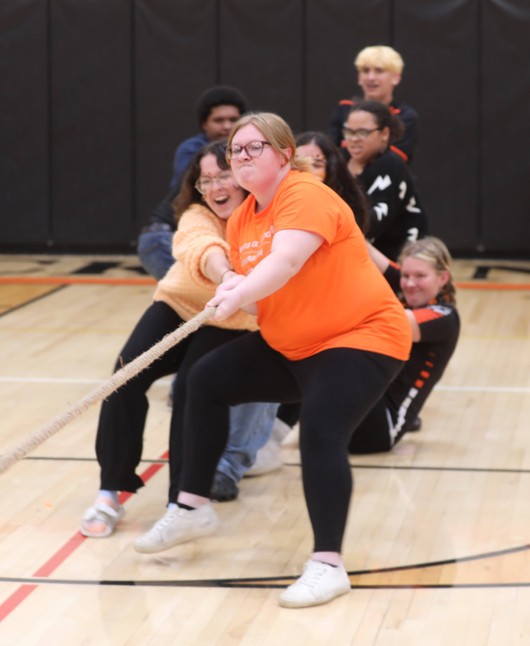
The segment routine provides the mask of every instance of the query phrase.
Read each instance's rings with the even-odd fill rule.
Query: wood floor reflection
[[[98,470],[93,451],[97,406],[74,421],[0,476],[4,492],[0,514],[0,645],[34,646],[46,643],[62,645],[278,645],[430,646],[464,644],[471,646],[526,645],[530,642],[530,343],[530,264],[517,261],[456,261],[455,265],[462,333],[455,356],[424,410],[422,431],[408,434],[391,454],[351,458],[356,485],[343,553],[353,592],[325,606],[300,610],[281,609],[277,603],[278,590],[298,575],[312,544],[302,493],[296,433],[288,437],[283,448],[284,468],[272,474],[243,480],[237,501],[216,505],[222,522],[219,533],[152,557],[139,555],[132,548],[132,540],[163,513],[167,489],[168,379],[152,386],[142,466],[146,487],[125,501],[126,515],[114,537],[89,541],[77,533],[80,517],[93,500],[98,484]],[[115,358],[136,320],[150,302],[154,284],[142,272],[135,257],[23,256],[0,256],[0,399],[1,405],[0,454],[6,451],[92,390],[109,376]]]

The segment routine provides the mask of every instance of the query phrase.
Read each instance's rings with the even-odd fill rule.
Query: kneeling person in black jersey
[[[399,258],[399,265],[392,262],[370,244],[369,249],[372,258],[393,288],[402,298],[411,325],[413,344],[409,360],[378,403],[355,431],[349,445],[350,453],[359,454],[390,451],[407,431],[413,430],[421,410],[430,393],[441,377],[455,349],[460,329],[460,320],[456,307],[455,292],[450,269],[451,258],[446,246],[437,238],[427,237],[405,245]]]

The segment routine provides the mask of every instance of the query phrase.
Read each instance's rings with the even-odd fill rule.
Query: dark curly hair
[[[374,117],[377,124],[378,128],[383,128],[388,127],[390,132],[389,141],[390,143],[401,140],[405,130],[405,127],[402,121],[395,115],[391,111],[388,106],[380,102],[372,100],[363,100],[354,104],[350,110],[349,114],[356,111],[361,111],[371,113]]]
[[[205,90],[199,97],[196,104],[196,113],[200,129],[208,118],[214,108],[223,105],[235,106],[242,116],[248,109],[248,105],[247,100],[241,92],[235,88],[230,86],[220,85]]]

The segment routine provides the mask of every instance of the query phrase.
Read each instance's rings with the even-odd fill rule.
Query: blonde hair
[[[296,143],[292,130],[285,120],[278,115],[273,113],[263,112],[249,113],[239,119],[234,125],[228,137],[228,145],[230,146],[235,135],[240,129],[248,125],[253,125],[260,131],[276,152],[285,157],[285,149],[291,150],[291,155],[289,159],[290,167],[296,170],[309,171],[310,165],[306,160],[296,156]]]
[[[397,261],[401,265],[404,259],[408,257],[414,257],[425,261],[432,265],[437,272],[448,271],[448,279],[438,295],[437,300],[443,303],[454,305],[456,304],[456,292],[451,272],[451,265],[452,259],[449,251],[446,246],[440,239],[433,236],[428,236],[418,240],[406,243],[401,252]]]
[[[404,63],[403,59],[399,53],[391,47],[382,45],[370,46],[363,49],[359,52],[354,62],[355,67],[359,71],[366,66],[380,67],[388,71],[401,74],[404,67]]]

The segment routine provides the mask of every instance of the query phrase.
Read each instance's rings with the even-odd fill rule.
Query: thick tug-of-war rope
[[[13,464],[24,457],[71,421],[79,416],[94,404],[103,400],[143,370],[172,347],[198,329],[203,323],[211,318],[215,312],[215,307],[207,307],[201,312],[161,339],[158,343],[116,372],[93,391],[73,405],[46,425],[28,437],[18,445],[0,456],[0,473],[4,472]]]

